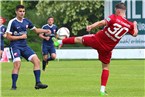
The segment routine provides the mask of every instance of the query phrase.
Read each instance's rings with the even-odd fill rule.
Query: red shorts
[[[98,55],[100,56],[98,56],[100,61],[106,64],[109,64],[111,59],[112,53],[112,51],[107,51],[104,49],[102,44],[100,43],[98,38],[94,36],[96,35],[95,34],[91,34],[89,35],[84,35],[82,39],[82,41],[83,45],[91,47],[97,50],[98,51]]]

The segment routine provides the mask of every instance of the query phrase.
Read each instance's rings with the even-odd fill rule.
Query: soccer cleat
[[[16,87],[12,87],[11,90],[16,90],[18,88]]]
[[[58,41],[54,36],[52,39],[54,43],[54,47],[55,45],[56,47],[60,45]]]
[[[48,85],[43,84],[40,82],[38,83],[36,83],[35,88],[36,89],[44,89],[48,87]]]
[[[108,95],[106,91],[104,92],[100,92],[100,96],[107,96]]]

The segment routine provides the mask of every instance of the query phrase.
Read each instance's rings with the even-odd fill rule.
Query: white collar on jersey
[[[17,19],[17,16],[16,19],[17,21],[22,23],[24,18],[20,21],[20,20]]]
[[[50,26],[48,23],[47,25],[51,28],[55,25],[53,24]]]

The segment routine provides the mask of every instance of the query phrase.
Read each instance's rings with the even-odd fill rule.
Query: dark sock
[[[39,70],[34,70],[34,74],[36,82],[36,83],[40,83],[40,77],[41,71]]]
[[[48,61],[55,60],[51,57],[50,57],[46,60]]]
[[[43,60],[42,64],[45,65],[46,65],[47,62]]]
[[[12,87],[15,88],[16,88],[16,83],[18,78],[18,74],[12,74]]]

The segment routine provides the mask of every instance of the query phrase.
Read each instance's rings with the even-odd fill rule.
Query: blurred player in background
[[[123,36],[127,33],[128,33],[135,37],[136,35],[137,37],[138,31],[137,27],[137,23],[135,20],[133,23],[129,21],[125,18],[126,16],[126,7],[124,3],[118,3],[120,4],[116,4],[115,9],[115,14],[110,15],[108,18],[94,23],[95,24],[89,25],[86,27],[87,31],[89,31],[96,27],[105,26],[104,29],[103,29],[95,34],[82,36],[83,37],[71,37],[66,39],[60,40],[52,39],[54,40],[54,44],[57,46],[60,44],[71,44],[80,43],[86,46],[89,46],[97,50],[98,51],[99,59],[102,63],[102,70],[101,83],[100,94],[101,96],[106,95],[108,94],[105,92],[105,88],[108,80],[109,74],[109,64],[111,59],[112,53],[112,51],[117,44]]]
[[[10,40],[10,47],[13,60],[14,67],[12,71],[12,90],[16,90],[17,87],[16,84],[18,78],[18,74],[20,69],[21,64],[21,60],[20,58],[21,56],[25,58],[27,60],[31,61],[34,65],[34,74],[36,82],[35,89],[43,89],[49,87],[46,85],[41,83],[40,78],[41,73],[40,68],[40,61],[38,57],[32,49],[28,46],[26,41],[27,37],[27,29],[30,28],[28,29],[32,30],[37,33],[46,33],[51,34],[51,32],[50,30],[46,30],[38,28],[35,27],[28,19],[24,18],[25,14],[25,7],[22,5],[17,5],[16,8],[15,13],[16,11],[16,17],[10,20],[8,24],[7,31],[6,29],[7,35],[7,39]]]
[[[0,50],[0,59],[1,61],[3,51],[4,49],[4,37],[6,37],[5,30],[6,32],[6,28],[3,24],[5,23],[5,19],[0,16],[0,47],[1,45]]]
[[[55,37],[56,33],[56,32],[58,29],[56,25],[54,23],[54,19],[51,15],[51,17],[48,17],[47,22],[48,23],[44,25],[43,24],[42,29],[47,29],[51,30],[51,34],[49,35],[48,33],[48,35],[45,33],[39,34],[39,37],[43,39],[42,46],[43,61],[42,62],[42,70],[45,71],[46,65],[47,65],[49,61],[54,60],[56,57],[56,52],[52,39],[52,37]]]

